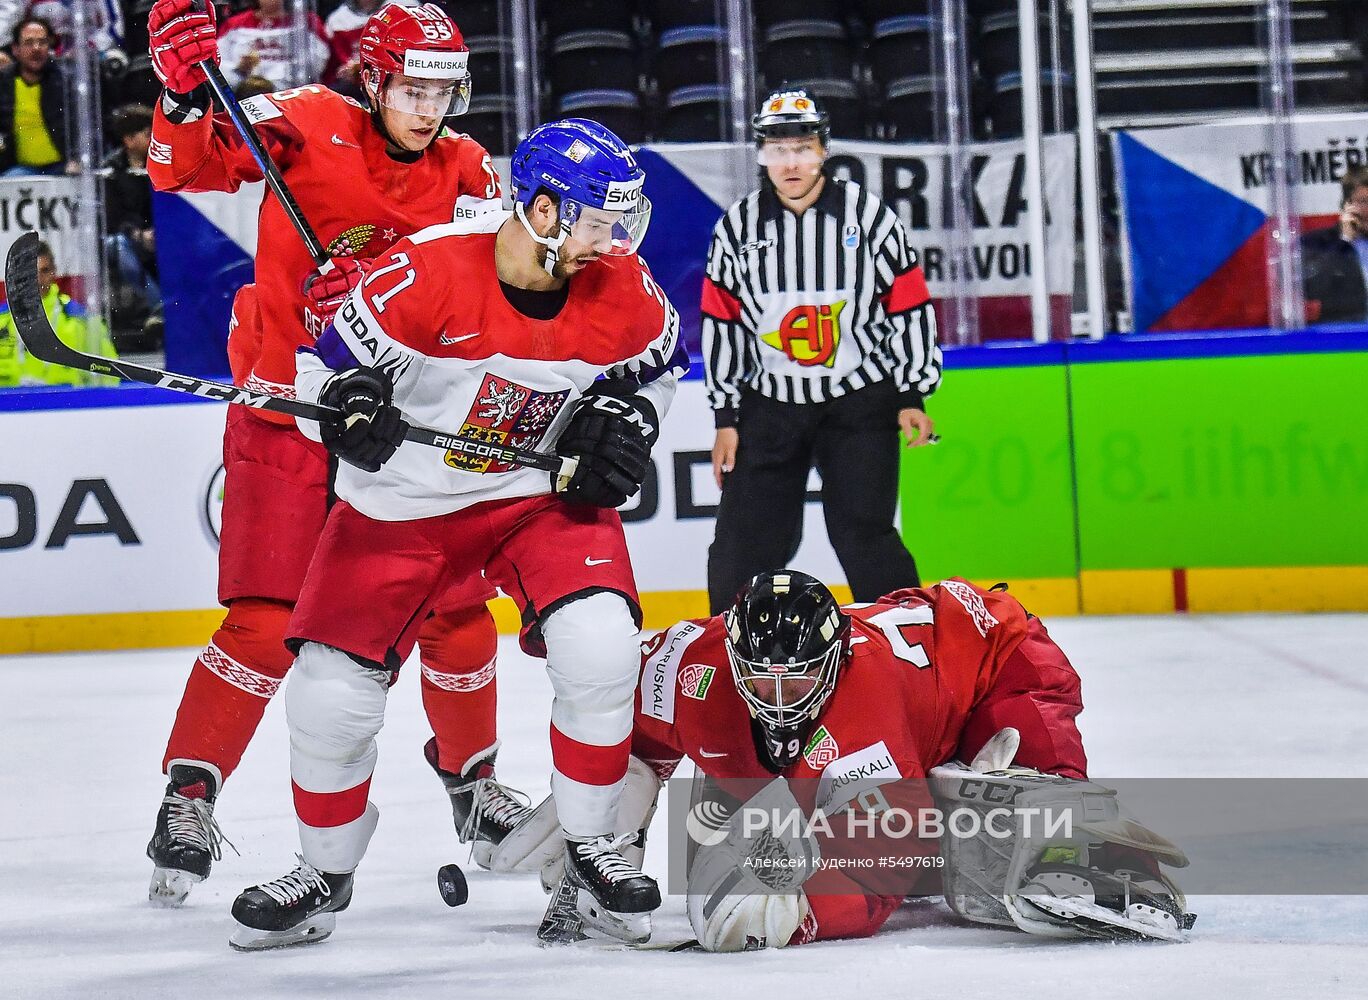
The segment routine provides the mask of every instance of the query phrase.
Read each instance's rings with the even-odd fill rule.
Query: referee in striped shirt
[[[707,261],[701,308],[706,381],[717,430],[711,460],[722,495],[707,567],[711,612],[722,613],[751,575],[787,565],[800,544],[808,471],[815,465],[821,474],[823,507],[828,534],[857,602],[920,583],[916,565],[893,525],[897,494],[899,429],[913,448],[931,443],[933,427],[923,402],[941,380],[941,358],[929,293],[906,231],[892,210],[854,183],[832,179],[823,171],[830,138],[829,118],[805,91],[791,90],[770,94],[752,120],[762,174],[761,188],[730,207],[715,227]]]

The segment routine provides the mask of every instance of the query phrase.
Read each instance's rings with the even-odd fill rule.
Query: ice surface
[[[455,840],[445,794],[421,756],[427,730],[411,669],[393,692],[372,794],[383,817],[357,881],[355,900],[325,944],[247,956],[228,950],[229,904],[240,888],[289,869],[297,844],[290,799],[283,707],[276,701],[216,813],[243,856],[230,852],[182,910],[156,910],[145,901],[150,865],[143,854],[164,783],[159,761],[193,650],[0,658],[0,997],[352,998],[517,998],[661,1000],[672,997],[1052,998],[1368,998],[1368,899],[1360,897],[1208,897],[1189,901],[1200,917],[1190,942],[1180,945],[1056,942],[954,924],[941,902],[908,905],[873,939],[738,956],[613,952],[591,947],[541,948],[532,936],[546,900],[534,879],[497,878],[476,870]],[[1368,776],[1368,615],[1248,615],[1059,619],[1050,628],[1082,673],[1086,711],[1080,719],[1094,774],[1101,776]],[[500,653],[501,778],[541,798],[547,787],[549,687],[540,665],[503,640]],[[470,878],[470,904],[449,910],[438,897],[434,872],[449,860],[461,863]],[[689,937],[682,898],[668,897],[656,920],[657,938]],[[648,869],[664,875],[663,829],[656,829]]]

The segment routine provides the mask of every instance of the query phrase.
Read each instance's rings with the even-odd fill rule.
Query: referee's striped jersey
[[[706,384],[718,427],[733,426],[743,387],[783,402],[823,402],[886,379],[899,389],[901,406],[920,406],[941,378],[941,353],[936,341],[936,323],[924,277],[904,226],[887,205],[852,182],[828,178],[818,200],[799,217],[783,208],[769,184],[731,206],[714,228],[706,268],[701,307]]]

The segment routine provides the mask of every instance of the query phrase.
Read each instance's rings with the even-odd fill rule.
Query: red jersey
[[[999,728],[1013,724],[1022,732],[1021,764],[1082,779],[1086,765],[1074,720],[1081,708],[1077,674],[1040,624],[1012,597],[953,579],[928,588],[897,591],[872,604],[845,607],[852,620],[851,654],[800,758],[782,776],[810,780],[793,785],[798,802],[830,811],[840,804],[843,786],[863,788],[925,777],[931,768],[955,758],[970,759]],[[686,755],[699,770],[716,779],[773,779],[756,752],[748,709],[735,688],[724,642],[724,622],[721,616],[677,624],[646,644],[633,737],[633,753],[666,774]],[[869,935],[878,929],[906,894],[873,895],[859,884],[860,877],[829,868],[812,877],[821,880],[821,893],[809,893],[813,918],[796,934],[794,941]],[[938,842],[920,844],[929,857],[937,854]]]
[[[499,179],[486,150],[468,136],[443,133],[413,162],[402,162],[387,155],[385,142],[362,106],[325,88],[313,85],[246,100],[243,107],[305,216],[330,256],[377,257],[401,238],[435,224],[474,216],[500,206]],[[235,380],[260,391],[293,396],[296,349],[310,341],[304,327],[302,284],[316,267],[274,195],[264,196],[259,216],[254,295],[240,297],[229,344]],[[164,191],[235,191],[244,183],[262,180],[262,172],[225,113],[173,126],[157,104],[147,168],[155,187]]]
[[[315,347],[298,355],[299,398],[315,401],[331,372],[358,366],[380,366],[392,375],[393,401],[411,423],[488,441],[544,451],[554,445],[582,394],[603,374],[635,381],[663,419],[688,360],[679,342],[679,317],[639,257],[604,256],[569,279],[564,302],[552,319],[534,319],[513,307],[499,283],[495,254],[498,227],[518,224],[510,213],[489,213],[482,221],[435,226],[396,244],[348,299]],[[372,519],[394,521],[439,516],[483,501],[545,495],[552,489],[548,473],[404,441],[378,474],[365,473],[343,462],[336,477],[336,494]]]

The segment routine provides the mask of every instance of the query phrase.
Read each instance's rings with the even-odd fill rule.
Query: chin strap
[[[569,235],[571,229],[562,218],[558,224],[556,236],[550,237],[540,236],[531,225],[525,214],[524,206],[521,201],[515,201],[514,213],[532,240],[538,244],[547,248],[547,253],[543,263],[544,268],[548,274],[554,276],[554,268],[559,259],[559,250]]]

